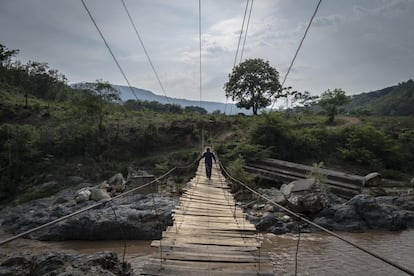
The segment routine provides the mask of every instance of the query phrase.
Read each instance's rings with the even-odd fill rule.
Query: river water
[[[336,238],[323,233],[313,233],[311,234],[302,234],[300,238],[297,262],[297,275],[388,275],[408,275],[393,267],[351,246]],[[414,229],[400,232],[384,232],[348,233],[337,233],[345,238],[383,257],[414,271]],[[117,252],[118,256],[122,259],[124,248],[124,241],[81,241],[47,242],[19,239],[0,247],[0,253],[15,252],[24,252],[37,253],[51,251],[55,251],[75,253],[90,253],[109,250]],[[295,258],[298,238],[297,234],[287,234],[279,236],[265,233],[262,250],[270,253],[274,266],[275,275],[294,275],[295,267]],[[125,260],[130,262],[135,270],[139,272],[145,262],[153,254],[157,254],[158,249],[150,247],[151,241],[127,241]],[[0,232],[0,241],[10,236]]]

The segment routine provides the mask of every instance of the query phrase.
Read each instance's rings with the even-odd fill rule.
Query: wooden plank
[[[258,246],[245,246],[245,247],[225,245],[202,245],[192,244],[175,241],[171,242],[172,241],[162,240],[154,240],[151,244],[152,247],[161,247],[168,251],[173,250],[177,248],[183,251],[185,250],[190,251],[194,251],[199,250],[203,251],[208,250],[214,250],[219,252],[223,251],[227,251],[248,252],[253,252],[258,250]]]
[[[273,275],[273,268],[268,256],[259,251],[262,240],[253,224],[247,221],[243,212],[240,208],[235,208],[235,202],[223,177],[219,173],[216,166],[213,170],[213,176],[211,180],[204,178],[204,162],[200,162],[196,177],[191,181],[191,185],[180,198],[180,202],[175,208],[173,212],[174,225],[167,228],[162,234],[162,240],[154,240],[151,245],[159,248],[159,254],[154,254],[149,263],[144,265],[144,275]]]
[[[307,172],[315,170],[312,166],[296,163],[281,160],[268,158],[263,160],[266,163],[283,166],[289,168],[293,168],[306,171]],[[363,176],[356,175],[340,172],[322,168],[318,170],[321,171],[319,172],[326,175],[330,175],[346,179],[357,182],[362,184],[363,178]]]
[[[152,274],[154,275],[273,275],[273,268],[269,269],[269,266],[265,264],[260,263],[244,263],[230,264],[222,262],[195,262],[187,261],[167,260],[162,262],[158,262],[154,260],[144,266],[144,268],[151,268],[152,271],[162,273],[166,272],[166,274]],[[187,274],[192,272],[203,273],[207,274]],[[180,272],[183,274],[172,274],[174,273]],[[216,272],[219,274],[212,274]],[[272,272],[269,274],[269,270]]]
[[[261,240],[263,238],[262,237],[259,233],[248,230],[249,231],[239,231],[225,230],[219,229],[221,230],[209,230],[208,234],[213,235],[228,237],[242,237],[247,238],[247,237]],[[190,228],[189,227],[183,228],[173,226],[169,226],[172,228],[167,228],[167,229],[163,234],[168,234],[179,233],[182,235],[197,235],[204,234],[206,233],[204,229],[200,229]]]

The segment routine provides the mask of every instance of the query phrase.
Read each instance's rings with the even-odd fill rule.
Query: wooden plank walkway
[[[195,275],[199,276],[206,275],[273,275],[273,268],[268,256],[260,251],[261,240],[254,226],[246,220],[241,208],[236,208],[235,202],[217,164],[213,164],[212,176],[210,180],[205,176],[205,167],[204,160],[201,160],[195,177],[191,182],[191,186],[186,189],[173,213],[174,225],[167,228],[163,233],[161,240],[152,241],[152,246],[159,247],[159,253],[153,256],[144,267],[142,275]]]

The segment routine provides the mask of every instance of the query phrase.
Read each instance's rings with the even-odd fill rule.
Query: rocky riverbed
[[[315,178],[293,182],[278,189],[262,189],[258,191],[272,201],[301,214],[314,222],[331,230],[359,232],[371,229],[388,230],[394,231],[414,227],[414,202],[412,197],[358,195],[348,201],[330,193]],[[146,240],[159,239],[164,229],[173,223],[171,214],[179,199],[158,194],[132,194],[113,200],[44,229],[27,235],[31,239],[54,241],[73,240]],[[119,191],[107,184],[91,188],[84,182],[73,188],[65,189],[52,196],[5,208],[0,211],[0,221],[1,229],[10,234],[18,234],[92,205],[100,200],[104,202]],[[109,252],[87,255],[51,252],[32,255],[23,253],[0,255],[0,275],[50,275],[72,273],[71,275],[133,275],[129,268],[128,264],[122,263],[114,253]],[[260,204],[256,201],[249,203],[240,201],[240,205],[245,208],[247,218],[261,231],[276,234],[282,234],[290,232],[311,232],[316,230],[310,226],[299,223],[290,215],[283,212],[276,206],[269,204]],[[105,190],[97,193],[96,188]]]
[[[280,189],[261,189],[260,193],[264,195],[271,200],[296,212],[306,217],[315,223],[331,230],[340,231],[360,232],[372,229],[394,231],[414,227],[414,204],[413,195],[405,197],[391,196],[380,196],[376,197],[366,194],[357,195],[349,200],[342,199],[330,193],[319,183],[314,179],[307,179],[295,181],[287,185],[283,185]],[[314,230],[313,226],[300,224],[291,216],[283,212],[273,205],[265,204],[255,204],[247,208],[247,216],[250,221],[255,224],[257,229],[276,234],[283,234],[289,232],[297,232],[301,227],[301,231],[309,232]]]
[[[108,201],[112,197],[127,189],[126,182],[120,174],[116,174],[107,181],[95,186],[85,183],[81,183],[71,188],[64,189],[52,196],[5,208],[0,211],[0,220],[1,230],[13,234],[19,234],[91,206],[98,202],[103,203],[94,208],[76,215],[44,229],[31,233],[25,236],[32,239],[56,241],[61,240],[117,240],[121,239],[144,240],[159,239],[163,230],[172,223],[172,211],[179,200],[157,194],[145,194],[133,193]]]
[[[92,254],[72,254],[57,252],[47,252],[49,253],[32,254],[26,253],[0,254],[0,275],[26,276],[27,275],[108,275],[135,275],[129,264],[120,262],[116,253],[110,252],[103,252]]]

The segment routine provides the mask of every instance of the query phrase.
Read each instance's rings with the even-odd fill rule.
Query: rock
[[[273,212],[275,211],[275,207],[274,206],[270,204],[266,204],[263,209],[265,212]]]
[[[278,204],[283,205],[286,203],[286,199],[284,194],[278,189],[277,188],[273,188],[267,189],[259,188],[258,190],[260,194],[264,195],[267,198]]]
[[[165,230],[167,226],[172,225],[172,210],[177,203],[175,199],[158,195],[146,195],[135,194],[119,198],[112,202],[94,208],[70,218],[52,226],[33,233],[27,236],[32,239],[61,241],[59,240],[117,240],[121,239],[146,240],[159,239],[163,230]],[[93,201],[86,201],[73,206],[69,204],[52,206],[53,198],[50,199],[45,199],[37,200],[2,210],[0,216],[2,218],[1,227],[5,232],[16,234],[29,230],[90,205],[95,204]]]
[[[384,188],[378,187],[374,187],[374,186],[369,188],[369,194],[375,197],[382,196],[388,195],[387,194],[387,193]]]
[[[284,184],[280,187],[280,191],[285,197],[285,198],[289,197],[294,186],[294,183],[293,182],[288,184]]]
[[[291,185],[290,193],[287,199],[288,206],[296,212],[307,214],[308,213],[316,213],[320,211],[328,205],[328,197],[326,191],[318,181],[312,178],[309,179],[299,180],[291,183],[287,186]]]
[[[89,187],[85,188],[83,188],[77,191],[75,197],[75,199],[76,203],[80,203],[89,200],[91,195],[91,192]]]
[[[379,196],[381,197],[376,197],[376,202],[379,204],[383,205],[394,206],[399,210],[405,210],[414,211],[414,202],[401,197],[395,196]]]
[[[236,201],[246,201],[250,200],[252,196],[250,191],[245,190],[240,190],[234,194],[234,197]]]
[[[54,217],[62,217],[67,215],[71,213],[71,210],[67,207],[63,205],[59,204],[52,207],[50,211],[50,215]]]
[[[369,174],[365,176],[364,175],[363,182],[363,186],[368,187],[380,187],[382,183],[382,176],[378,172],[374,172]]]
[[[348,202],[330,207],[319,213],[313,221],[316,223],[333,230],[346,231],[361,231],[369,229],[392,230],[401,230],[412,224],[414,212],[409,210],[404,211],[401,207],[409,206],[406,202],[390,197],[385,197],[377,201],[375,197],[368,195],[358,195],[348,201]]]
[[[117,173],[108,180],[108,183],[111,187],[112,189],[110,190],[116,193],[117,192],[122,192],[125,190],[126,186],[125,184],[126,182],[122,174],[121,173]]]
[[[272,227],[274,227],[278,222],[278,220],[272,215],[268,215],[266,212],[260,219],[260,221],[256,224],[255,225],[257,230],[265,231]]]
[[[411,187],[413,187],[414,189],[414,179],[413,177],[410,181]]]
[[[289,232],[289,230],[286,226],[282,224],[283,225],[278,226],[274,226],[270,227],[267,231],[274,234],[279,235],[281,235]]]
[[[99,189],[104,189],[109,192],[111,189],[111,187],[106,180],[104,181],[100,184],[95,187]]]
[[[95,201],[98,201],[106,199],[110,199],[111,197],[109,193],[108,193],[106,189],[98,189],[94,188],[96,189],[91,189],[90,192],[91,193],[90,198],[91,199]]]
[[[280,221],[281,220],[284,222],[290,222],[291,221],[291,217],[287,215],[282,215],[284,216],[280,217]]]
[[[256,224],[260,221],[260,217],[254,216],[256,215],[246,214],[246,219],[250,221],[251,223]]]
[[[292,185],[293,183],[293,186],[290,192],[292,193],[293,192],[310,191],[314,187],[316,180],[313,178],[308,178],[306,179],[302,179],[291,182]]]
[[[50,181],[43,183],[39,185],[35,185],[32,190],[33,193],[48,191],[57,189],[60,184],[59,183],[59,182],[53,180],[51,181]]]
[[[34,255],[27,253],[19,253],[3,255],[0,255],[0,275],[15,275],[19,276],[28,275],[108,275],[132,275],[132,270],[130,264],[123,264],[118,258],[116,253],[112,252],[102,252],[88,255],[86,254],[78,254],[74,255],[66,253],[50,252]]]
[[[263,207],[266,205],[262,204],[254,204],[252,208],[252,209],[256,210],[260,210],[265,208]]]

